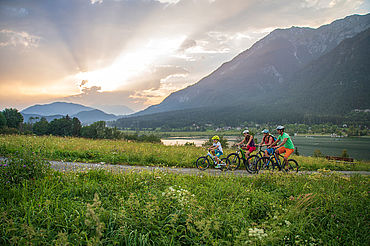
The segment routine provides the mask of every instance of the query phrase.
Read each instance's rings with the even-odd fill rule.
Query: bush
[[[17,184],[24,180],[36,179],[44,177],[47,173],[49,171],[50,167],[48,162],[39,158],[34,152],[30,152],[16,157],[11,157],[7,159],[0,161],[0,184],[4,185],[7,184]]]
[[[348,158],[349,157],[349,153],[348,155],[346,148],[345,150],[344,148],[341,154],[341,157]]]
[[[324,156],[319,149],[316,149],[313,154],[313,157],[323,157]]]

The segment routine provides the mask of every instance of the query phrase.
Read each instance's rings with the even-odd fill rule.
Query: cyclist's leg
[[[223,153],[219,151],[216,150],[215,153],[215,158],[218,165],[220,162],[220,157]]]
[[[286,148],[283,146],[277,149],[276,150],[275,152],[278,154],[281,154],[286,152]],[[285,156],[282,164],[281,162],[281,164],[283,169],[285,168],[287,162]]]
[[[294,149],[285,149],[284,161],[284,165],[283,165],[285,169],[289,168],[288,163],[288,159],[290,155],[294,152]]]

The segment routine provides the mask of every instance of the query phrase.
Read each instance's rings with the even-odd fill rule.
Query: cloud
[[[103,0],[90,0],[91,2],[91,4],[93,4],[97,3],[102,4],[103,2]]]
[[[39,42],[41,38],[41,37],[36,36],[28,34],[30,33],[24,32],[18,32],[11,30],[6,29],[2,29],[1,31],[0,29],[0,47],[13,46],[15,47],[20,46],[27,48],[29,48],[34,47],[32,48],[38,47]]]

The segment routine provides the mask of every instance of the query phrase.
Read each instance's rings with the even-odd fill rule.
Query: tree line
[[[105,121],[99,121],[87,126],[83,126],[78,118],[74,117],[72,118],[67,115],[59,119],[55,119],[49,122],[43,116],[39,121],[26,123],[23,122],[24,119],[21,113],[19,113],[17,109],[9,108],[11,109],[6,109],[0,112],[0,133],[7,134],[11,134],[20,133],[25,134],[46,135],[63,136],[80,137],[96,139],[122,139],[143,142],[161,142],[160,138],[152,134],[150,135],[140,135],[137,133],[130,134],[128,133],[124,133],[116,128],[107,127]]]

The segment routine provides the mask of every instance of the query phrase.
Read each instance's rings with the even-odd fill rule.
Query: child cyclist
[[[224,154],[223,153],[222,146],[221,145],[219,136],[216,135],[212,137],[213,143],[213,145],[208,148],[210,152],[211,152],[214,157],[215,155],[215,157],[217,164],[215,167],[216,168],[221,168],[220,161],[220,156]]]
[[[275,147],[277,148],[275,152],[279,154],[284,153],[285,151],[284,160],[284,167],[287,168],[286,166],[288,158],[294,151],[294,145],[290,137],[287,133],[284,133],[284,126],[279,125],[276,129],[277,130],[279,135],[276,141],[270,145],[269,144],[269,148],[270,148],[280,142],[282,142]]]
[[[272,145],[272,144],[275,140],[275,138],[270,134],[268,129],[264,129],[262,132],[264,136],[263,137],[261,141],[258,145],[261,146],[268,146]],[[272,154],[274,151],[275,150],[271,147],[271,148],[266,148],[264,156],[268,156]]]
[[[241,142],[237,143],[237,145],[241,145],[241,144],[245,143],[245,146],[240,147],[245,150],[246,150],[246,158],[248,158],[249,154],[256,150],[255,143],[252,135],[250,135],[249,130],[244,130],[243,132],[244,138]]]

